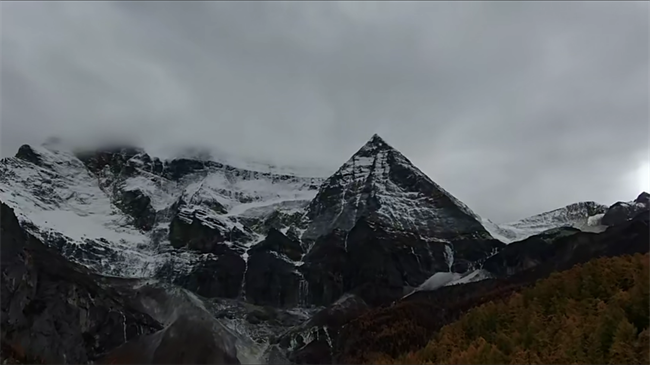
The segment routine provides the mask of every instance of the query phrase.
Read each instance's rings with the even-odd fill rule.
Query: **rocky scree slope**
[[[1,307],[2,358],[37,363],[85,363],[138,335],[152,333],[163,327],[152,318],[129,307],[114,291],[85,268],[68,261],[57,252],[45,246],[34,237],[23,231],[11,208],[1,203],[0,247],[2,256]]]

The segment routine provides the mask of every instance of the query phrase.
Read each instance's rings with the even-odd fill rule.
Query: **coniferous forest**
[[[563,272],[555,273],[523,291],[514,293],[507,298],[488,302],[470,310],[456,321],[443,327],[423,348],[394,357],[384,353],[374,353],[366,359],[375,364],[596,364],[649,364],[650,360],[648,349],[650,339],[648,327],[650,315],[649,288],[649,255],[638,255],[596,259]]]

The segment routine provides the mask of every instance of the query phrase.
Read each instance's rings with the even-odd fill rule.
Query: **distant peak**
[[[382,144],[387,145],[387,144],[384,139],[377,134],[375,133],[367,143],[367,144],[376,145]]]
[[[649,203],[650,201],[650,194],[649,194],[645,191],[641,193],[635,200],[636,203]]]
[[[40,155],[28,144],[23,144],[19,149],[15,155],[15,157],[35,164],[40,165],[42,160]]]
[[[392,146],[387,143],[384,139],[377,134],[374,134],[361,148],[358,153],[364,155],[369,153],[372,154],[385,150],[396,150]]]

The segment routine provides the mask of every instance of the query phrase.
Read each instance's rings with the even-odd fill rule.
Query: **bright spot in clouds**
[[[638,184],[638,188],[640,191],[650,191],[650,161],[646,161],[641,164],[636,172]]]

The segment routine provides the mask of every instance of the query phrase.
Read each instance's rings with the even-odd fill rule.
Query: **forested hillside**
[[[369,361],[376,364],[598,364],[649,364],[650,360],[648,349],[650,339],[648,327],[650,317],[649,286],[649,255],[638,255],[596,259],[563,272],[555,273],[531,287],[513,294],[507,298],[491,301],[470,310],[458,320],[442,328],[424,348],[394,358],[389,355],[376,353]]]

